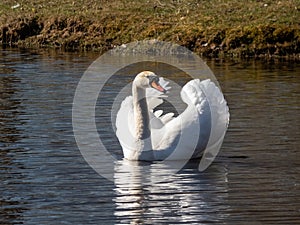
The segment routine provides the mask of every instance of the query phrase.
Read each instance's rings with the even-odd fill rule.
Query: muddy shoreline
[[[36,13],[31,13],[23,15],[2,15],[0,21],[0,44],[4,47],[8,46],[13,47],[40,48],[57,48],[68,51],[105,51],[119,45],[135,41],[149,39],[157,39],[163,41],[169,41],[184,46],[200,55],[208,57],[223,57],[225,56],[247,58],[248,57],[275,57],[300,58],[300,27],[299,23],[287,24],[282,23],[278,24],[242,24],[239,26],[219,26],[219,25],[207,27],[202,26],[197,23],[176,23],[172,21],[154,19],[150,16],[141,18],[137,13],[133,15],[126,13],[115,15],[107,13],[96,18],[86,17],[79,14],[69,15],[44,15]],[[186,19],[182,16],[181,20]]]

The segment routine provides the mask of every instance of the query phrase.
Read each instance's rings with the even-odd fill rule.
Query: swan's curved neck
[[[146,94],[145,89],[140,88],[134,85],[133,85],[132,89],[133,99],[134,114],[135,122],[135,134],[137,139],[142,140],[150,138],[151,134],[150,132],[149,121],[149,115],[146,97]]]

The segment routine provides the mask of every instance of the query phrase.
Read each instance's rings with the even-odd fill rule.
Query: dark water
[[[231,117],[230,126],[220,153],[215,161],[203,174],[197,171],[198,162],[191,162],[175,175],[169,177],[170,169],[169,165],[137,163],[129,163],[119,160],[115,163],[114,183],[102,178],[84,161],[74,139],[72,127],[72,105],[75,89],[80,78],[89,65],[98,57],[94,54],[85,54],[39,51],[1,50],[0,64],[0,224],[300,224],[300,133],[299,128],[300,110],[300,64],[284,62],[226,61],[207,61],[217,77],[230,107]],[[120,159],[122,155],[118,143],[110,141],[115,156]],[[99,125],[99,131],[107,129],[108,125],[104,123]]]

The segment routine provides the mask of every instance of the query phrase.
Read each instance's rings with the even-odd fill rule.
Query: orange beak
[[[154,80],[155,81],[152,81],[150,85],[151,85],[151,87],[163,93],[166,93],[166,91],[162,86],[161,87],[159,83]]]

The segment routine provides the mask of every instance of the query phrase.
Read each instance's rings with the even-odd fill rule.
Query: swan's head
[[[166,91],[159,83],[159,77],[154,73],[150,71],[144,71],[140,73],[135,77],[134,81],[134,85],[140,88],[146,89],[147,88],[153,88],[161,92],[166,93]]]

